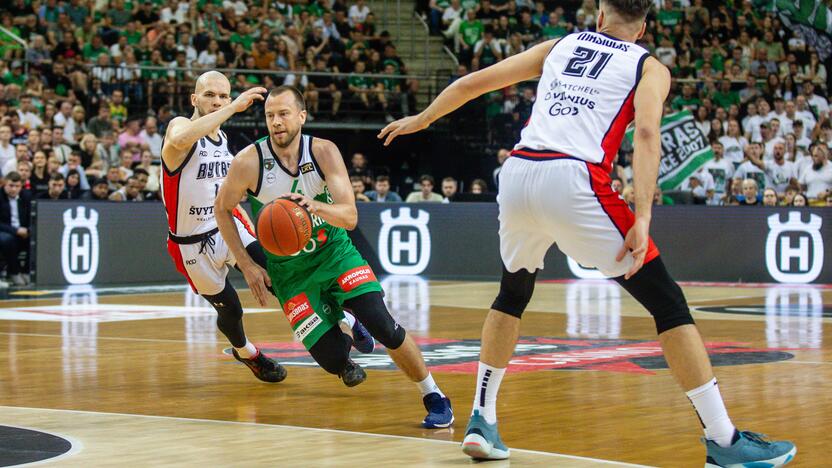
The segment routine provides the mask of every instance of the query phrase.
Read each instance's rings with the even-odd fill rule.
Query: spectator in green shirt
[[[128,45],[135,45],[139,43],[142,37],[142,33],[137,30],[137,22],[129,22],[126,26],[125,30],[121,31],[123,36],[127,37],[127,41]]]
[[[542,35],[544,40],[548,40],[558,38],[564,36],[568,33],[566,26],[566,22],[562,20],[561,15],[556,11],[554,11],[549,14],[547,24],[542,29]]]
[[[684,16],[683,12],[675,8],[673,4],[673,0],[665,0],[663,6],[657,14],[657,21],[662,26],[672,28],[681,22]]]
[[[695,112],[702,103],[698,97],[694,95],[694,89],[692,84],[684,83],[682,89],[682,94],[673,99],[671,106],[673,110],[679,111],[687,108],[694,112]]]
[[[352,95],[360,101],[365,109],[370,109],[372,104],[373,99],[378,99],[379,90],[376,89],[375,84],[371,78],[360,75],[366,72],[366,65],[364,61],[356,62],[354,72],[350,74],[347,81],[348,89]]]
[[[731,81],[724,79],[720,85],[720,89],[712,95],[712,100],[714,104],[728,110],[731,105],[740,105],[740,100],[738,92],[731,90]]]
[[[250,51],[255,40],[255,38],[251,35],[250,26],[244,22],[240,22],[237,27],[237,30],[231,34],[230,41],[232,45],[237,43],[242,44],[246,51]]]
[[[91,42],[83,46],[82,53],[85,61],[90,62],[96,62],[99,55],[109,53],[108,48],[104,45],[102,40],[100,36],[97,35],[93,37]]]
[[[777,63],[783,62],[786,58],[782,44],[778,41],[775,40],[773,32],[771,30],[767,30],[764,35],[764,40],[759,43],[758,47],[766,50],[768,60]]]
[[[473,48],[483,35],[484,27],[482,21],[476,18],[476,11],[472,9],[466,11],[466,19],[460,23],[456,40],[457,48],[461,61],[468,63],[472,57],[473,53]]]

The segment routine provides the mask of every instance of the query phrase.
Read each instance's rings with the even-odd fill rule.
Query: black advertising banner
[[[651,233],[672,276],[683,281],[794,283],[832,283],[832,247],[832,209],[813,209],[678,206],[674,207],[655,207]],[[166,249],[166,223],[162,205],[157,203],[82,203],[73,201],[37,203],[34,266],[38,285],[156,283],[183,280],[176,271]],[[359,226],[350,236],[378,275],[418,275],[431,279],[497,280],[501,271],[496,204],[482,203],[435,204],[367,204],[359,204]],[[552,247],[546,257],[541,279],[600,278],[598,271],[583,268]]]

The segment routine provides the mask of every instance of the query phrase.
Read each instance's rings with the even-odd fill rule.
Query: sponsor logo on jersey
[[[520,338],[508,369],[508,373],[551,371],[564,371],[584,370],[651,375],[668,368],[658,341],[645,341],[614,339],[591,339],[529,336]],[[476,374],[480,351],[480,341],[471,339],[414,338],[421,349],[427,368],[433,372],[446,372]],[[707,342],[705,345],[714,366],[728,366],[758,364],[785,361],[795,357],[789,351],[775,348],[753,347],[746,343],[726,342]],[[309,366],[315,363],[307,353],[297,353],[304,348],[301,343],[271,343],[260,348],[265,355],[278,360],[285,365]],[[353,360],[364,368],[378,370],[397,370],[395,364],[387,354],[352,355]],[[231,354],[230,347],[225,353]]]
[[[349,270],[338,277],[338,282],[343,291],[348,292],[363,284],[371,282],[377,281],[376,277],[369,266],[365,265]]]
[[[304,164],[300,166],[300,172],[303,174],[311,172],[315,169],[312,163],[304,163]]]
[[[263,163],[266,170],[270,170],[274,168],[276,162],[274,158],[266,158]]]
[[[213,162],[205,162],[199,164],[196,180],[220,177],[226,177],[231,163],[227,161],[215,161]]]
[[[290,324],[294,328],[299,323],[314,313],[313,309],[305,293],[302,293],[288,300],[284,305],[284,312]]]
[[[212,215],[215,206],[211,205],[212,206],[200,207],[191,206],[189,210],[189,215],[195,216]]]
[[[301,342],[314,330],[323,323],[321,317],[317,315],[313,315],[306,320],[294,331],[294,335],[297,341]]]
[[[276,181],[276,175],[272,173],[268,173],[265,178],[268,185],[269,184],[270,185],[275,183]]]

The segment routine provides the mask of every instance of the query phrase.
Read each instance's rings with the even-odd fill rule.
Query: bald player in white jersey
[[[195,109],[191,118],[177,117],[168,124],[162,147],[162,193],[169,225],[168,250],[178,271],[185,276],[193,290],[209,301],[218,313],[217,326],[232,344],[234,357],[248,366],[258,379],[268,382],[281,382],[286,376],[286,370],[275,361],[265,356],[246,338],[242,321],[243,310],[237,293],[227,278],[228,266],[236,267],[236,261],[218,232],[213,210],[216,195],[227,173],[234,156],[228,149],[228,138],[219,127],[235,114],[247,110],[256,100],[263,100],[264,88],[253,88],[245,91],[232,102],[230,81],[222,74],[211,70],[198,78],[190,101]],[[265,263],[265,257],[243,209],[235,209],[235,224],[246,246]]]
[[[791,442],[769,442],[756,433],[737,431],[728,416],[703,342],[690,314],[683,292],[669,275],[648,233],[660,154],[660,121],[670,82],[669,70],[635,42],[643,35],[652,0],[601,0],[596,32],[579,32],[535,46],[526,51],[453,82],[424,112],[389,124],[378,136],[388,145],[397,136],[417,132],[476,97],[521,82],[540,77],[530,121],[522,132],[521,139],[501,170],[499,193],[501,255],[504,265],[500,291],[483,325],[481,353],[472,414],[463,443],[463,452],[476,459],[508,459],[509,449],[501,442],[496,423],[496,399],[499,386],[518,338],[520,318],[533,293],[536,271],[542,268],[544,255],[554,242],[565,253],[586,267],[595,267],[618,282],[644,306],[654,318],[663,351],[672,373],[694,406],[705,430],[706,466],[779,466],[792,460],[797,450]],[[610,171],[627,126],[634,121],[634,177],[636,204],[635,214],[611,187]],[[680,461],[667,460],[667,466]]]

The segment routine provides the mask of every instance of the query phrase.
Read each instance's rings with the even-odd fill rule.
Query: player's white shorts
[[[632,265],[632,257],[628,255],[620,262],[616,262],[616,256],[623,244],[624,237],[634,222],[634,215],[626,203],[610,186],[610,176],[599,166],[563,154],[553,159],[534,160],[513,156],[505,162],[499,176],[499,229],[501,257],[508,271],[515,272],[524,268],[531,272],[544,267],[544,256],[554,242],[562,252],[585,267],[595,267],[610,278],[625,274]],[[659,255],[651,238],[645,263]]]
[[[220,234],[218,231],[207,238],[194,243],[177,243],[168,238],[168,250],[175,263],[177,270],[185,276],[195,293],[203,295],[212,295],[220,293],[225,287],[229,266],[233,267],[236,263],[235,258]],[[256,240],[253,229],[241,218],[235,216],[235,222],[243,245],[247,246]]]

